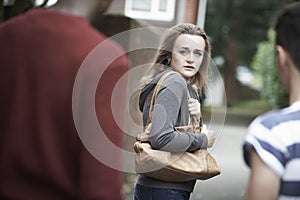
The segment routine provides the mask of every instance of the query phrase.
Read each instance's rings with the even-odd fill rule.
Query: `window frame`
[[[125,3],[125,15],[132,18],[139,19],[151,20],[160,21],[173,21],[175,16],[174,17],[175,14],[176,0],[167,0],[167,2],[166,11],[161,11],[159,10],[160,0],[151,0],[151,5],[150,12],[146,11],[143,11],[133,10],[133,0],[126,0]]]

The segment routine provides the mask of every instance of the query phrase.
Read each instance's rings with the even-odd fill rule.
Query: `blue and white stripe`
[[[281,186],[279,199],[282,200],[296,199],[300,200],[300,102],[297,102],[292,105],[284,109],[276,111],[272,111],[260,116],[249,126],[248,133],[245,140],[244,147],[244,155],[245,161],[249,166],[249,149],[254,148],[263,161],[281,178]]]

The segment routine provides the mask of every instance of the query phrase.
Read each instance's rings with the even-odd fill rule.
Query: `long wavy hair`
[[[193,87],[194,86],[198,91],[200,95],[204,86],[206,85],[208,73],[208,67],[210,62],[211,52],[211,47],[209,43],[208,38],[204,30],[197,26],[193,24],[187,23],[176,25],[165,31],[161,38],[160,44],[152,65],[148,69],[143,77],[140,82],[140,88],[143,88],[147,84],[158,74],[166,69],[170,67],[170,60],[172,57],[172,52],[175,42],[179,36],[183,34],[196,35],[200,36],[204,39],[205,43],[205,48],[204,57],[198,72],[191,78],[190,83]]]

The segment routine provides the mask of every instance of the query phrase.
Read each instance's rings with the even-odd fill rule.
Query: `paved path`
[[[221,175],[205,181],[198,181],[190,200],[242,200],[244,195],[247,182],[249,174],[249,170],[247,166],[245,166],[242,154],[242,142],[246,133],[247,127],[243,126],[226,125],[223,129],[222,133],[215,147],[212,151],[212,153],[216,159],[222,170]]]

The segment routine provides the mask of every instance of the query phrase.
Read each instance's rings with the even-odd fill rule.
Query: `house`
[[[124,15],[131,18],[142,21],[157,27],[162,27],[167,28],[176,24],[184,22],[188,22],[192,23],[197,24],[202,27],[204,26],[205,15],[206,9],[207,0],[114,0],[111,5],[107,12],[109,14],[119,14]]]

